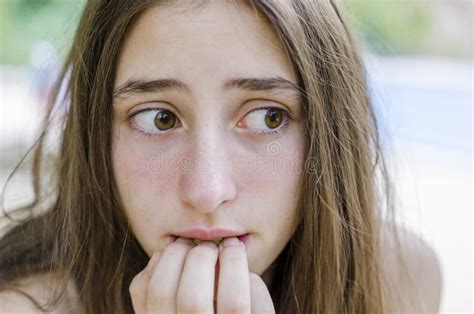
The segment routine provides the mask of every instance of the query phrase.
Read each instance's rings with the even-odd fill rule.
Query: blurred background
[[[473,2],[466,0],[427,1],[409,0],[344,0],[348,16],[361,43],[369,75],[368,80],[381,131],[383,145],[397,192],[396,199],[398,215],[405,226],[425,239],[435,249],[442,267],[444,284],[441,305],[441,313],[472,313],[472,147],[473,67]],[[0,187],[4,187],[11,172],[39,135],[41,121],[46,109],[46,102],[53,82],[70,45],[85,0],[0,0]],[[5,210],[28,202],[32,194],[27,165],[21,167],[3,191]]]

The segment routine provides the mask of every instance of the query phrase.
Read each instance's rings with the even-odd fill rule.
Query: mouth
[[[209,239],[211,240],[196,238],[189,238],[187,239],[191,239],[194,244],[197,245],[202,242],[205,241],[209,241],[214,242],[218,247],[226,237],[217,237],[219,238]],[[250,244],[250,235],[251,234],[248,233],[237,236],[236,236],[240,241],[244,243],[246,247]],[[180,236],[175,235],[171,235],[171,242],[173,242],[177,240]],[[187,237],[182,237],[185,238]]]

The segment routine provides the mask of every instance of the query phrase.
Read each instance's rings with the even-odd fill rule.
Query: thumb
[[[140,314],[147,313],[146,304],[146,299],[149,282],[160,256],[160,252],[155,252],[145,268],[133,278],[129,287],[129,292],[131,297],[132,303],[133,308],[135,313]]]
[[[275,312],[274,306],[268,289],[261,277],[254,273],[250,273],[250,279],[251,301],[251,314],[264,313],[270,313],[274,314]]]

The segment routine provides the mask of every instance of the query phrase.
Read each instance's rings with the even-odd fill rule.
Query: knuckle
[[[178,312],[201,312],[207,309],[205,296],[196,291],[178,291]]]
[[[153,309],[156,310],[162,309],[166,304],[174,304],[174,297],[165,295],[152,295],[154,296],[148,298],[148,306]]]
[[[249,304],[242,299],[237,297],[233,297],[224,301],[224,312],[227,313],[250,313],[250,304]]]
[[[164,308],[166,304],[172,304],[174,303],[174,299],[171,297],[167,296],[163,296],[157,295],[159,296],[154,296],[148,299],[148,307],[159,312],[160,310]]]
[[[148,295],[149,301],[156,305],[162,304],[171,300],[175,298],[175,293],[169,289],[166,288],[166,285],[161,284],[151,283],[148,288]]]

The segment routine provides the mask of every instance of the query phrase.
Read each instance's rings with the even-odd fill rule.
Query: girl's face
[[[267,21],[243,4],[229,1],[211,1],[199,9],[180,11],[170,7],[154,7],[141,16],[127,37],[119,60],[115,84],[113,157],[114,171],[121,199],[135,236],[148,254],[163,250],[175,235],[203,238],[210,229],[225,229],[248,235],[245,240],[250,272],[261,275],[281,252],[293,234],[296,215],[297,193],[303,150],[301,111],[295,76],[278,37]],[[196,235],[182,234],[191,229],[202,229]],[[211,231],[207,235],[215,240],[222,236]]]

